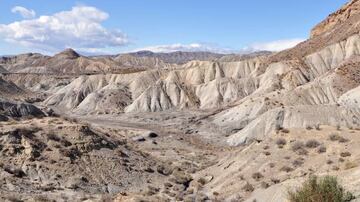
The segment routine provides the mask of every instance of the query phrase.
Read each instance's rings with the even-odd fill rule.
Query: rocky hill
[[[132,72],[141,71],[149,69],[164,68],[172,66],[156,58],[142,57],[134,57],[130,55],[123,55],[115,57],[108,56],[88,57],[82,56],[70,48],[51,57],[38,54],[32,54],[32,53],[15,56],[5,57],[0,58],[0,63],[1,69],[5,69],[8,73],[19,73],[46,74],[67,75],[72,74],[76,75],[83,74],[116,73]]]

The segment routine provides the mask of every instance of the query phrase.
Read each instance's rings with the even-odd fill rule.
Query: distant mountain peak
[[[153,54],[154,52],[147,50],[142,50],[140,51],[135,52],[133,53],[144,54]]]
[[[54,57],[64,57],[68,59],[76,59],[80,57],[81,55],[79,54],[74,50],[70,48],[69,48],[67,49],[66,49],[63,51],[55,55]]]
[[[165,53],[159,52],[154,52],[146,50],[142,50],[144,51],[132,52],[134,53],[128,53],[129,55],[137,57],[152,57],[157,58],[167,63],[182,64],[186,63],[192,60],[200,60],[205,61],[210,60],[214,60],[222,57],[225,54],[221,54],[203,51],[190,52],[180,51],[169,52]]]

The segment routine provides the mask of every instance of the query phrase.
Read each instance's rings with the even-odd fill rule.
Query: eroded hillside
[[[53,56],[30,54],[0,58],[0,65],[0,134],[0,160],[0,177],[1,197],[5,198],[26,200],[47,198],[62,201],[104,201],[108,200],[125,201],[254,201],[287,201],[285,191],[290,187],[295,187],[310,175],[335,175],[358,198],[360,194],[359,165],[360,92],[360,26],[359,1],[353,0],[315,27],[309,39],[290,49],[276,53],[263,52],[246,55],[226,55],[206,53],[183,53],[159,54],[144,52],[107,56],[85,57],[69,49]]]

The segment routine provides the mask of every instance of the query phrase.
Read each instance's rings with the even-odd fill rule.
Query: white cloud
[[[273,41],[272,42],[258,43],[251,44],[250,46],[244,48],[243,50],[246,51],[250,52],[259,51],[273,51],[275,52],[280,51],[291,48],[304,41],[306,39],[295,38],[297,39],[288,39]]]
[[[162,45],[150,46],[134,50],[132,51],[137,51],[146,50],[154,52],[166,52],[185,51],[189,52],[202,51],[221,53],[227,54],[231,53],[244,54],[259,51],[271,51],[275,52],[284,50],[293,47],[305,39],[286,39],[284,40],[279,40],[270,42],[262,43],[254,43],[250,45],[239,50],[230,49],[221,47],[217,45],[205,43],[201,43],[183,44],[179,43],[167,45]]]
[[[95,50],[100,50],[111,47],[120,47],[128,44],[128,39],[125,34],[118,30],[110,30],[103,27],[101,23],[109,18],[108,14],[94,7],[82,6],[77,6],[68,11],[64,11],[56,13],[50,16],[41,16],[35,19],[18,21],[8,24],[0,24],[0,34],[6,41],[18,44],[29,48],[41,50],[47,52],[56,52],[67,48]]]
[[[165,52],[163,53],[171,52],[182,51],[189,52],[204,51],[220,53],[229,53],[233,52],[231,49],[225,48],[220,47],[216,45],[203,43],[195,43],[187,44],[175,43],[177,44],[162,45],[150,46],[134,50],[134,51],[149,50],[147,51],[158,52]]]
[[[36,12],[34,10],[28,9],[20,6],[16,6],[14,7],[13,7],[11,11],[12,13],[16,13],[20,14],[23,18],[28,18],[26,19],[34,18],[36,16]]]

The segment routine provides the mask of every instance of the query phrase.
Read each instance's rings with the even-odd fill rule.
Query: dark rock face
[[[19,87],[13,83],[11,82],[9,82],[0,77],[0,95],[10,95],[23,93],[23,90]],[[1,74],[1,69],[0,72]]]
[[[0,115],[0,122],[3,121],[7,121],[8,119],[6,116]]]
[[[30,104],[20,103],[15,103],[2,100],[0,100],[0,112],[2,112],[2,117],[7,116],[17,118],[29,116],[40,117],[46,116],[45,115],[40,109],[35,106]],[[1,116],[0,118],[1,120]]]

